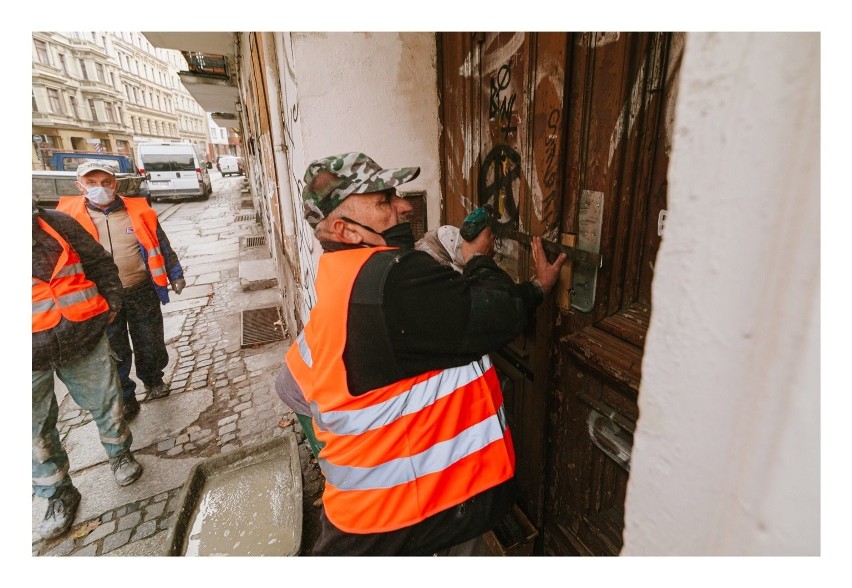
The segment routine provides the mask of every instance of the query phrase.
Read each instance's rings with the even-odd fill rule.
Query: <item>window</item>
[[[66,59],[64,54],[59,54],[58,57],[60,65],[61,72],[65,75],[67,76],[68,74],[67,68]]]
[[[51,112],[62,114],[66,113],[65,112],[60,99],[59,91],[55,89],[51,88],[47,88],[47,93],[48,95]]]
[[[32,94],[32,111],[34,112],[38,112],[37,102],[36,101],[34,95],[34,91]]]
[[[105,82],[104,68],[102,64],[98,63],[95,64],[96,70],[96,72],[97,80],[101,82]]]
[[[45,42],[41,40],[35,39],[34,41],[38,62],[45,65],[49,65],[49,58],[47,46]]]
[[[83,80],[87,80],[89,79],[85,63],[82,59],[79,59],[78,61],[81,72],[81,75]]]
[[[122,110],[120,105],[116,104],[117,117],[117,121],[121,124],[124,124],[123,119],[123,115]]]
[[[118,88],[118,86],[116,82],[116,78],[114,73],[112,72],[110,72],[111,85],[116,88]]]
[[[104,104],[107,121],[112,122],[116,122],[115,112],[112,103],[106,102]]]
[[[72,116],[79,119],[79,113],[77,99],[73,96],[69,96],[70,112]]]
[[[165,155],[148,154],[142,156],[143,167],[147,171],[156,171],[160,172],[171,171],[195,171],[195,163],[192,155],[173,154]]]
[[[91,120],[96,121],[98,121],[97,112],[96,113],[95,103],[93,99],[89,99],[88,102],[91,115]]]

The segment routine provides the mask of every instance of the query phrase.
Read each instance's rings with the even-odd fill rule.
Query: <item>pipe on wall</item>
[[[289,237],[295,237],[295,230],[293,196],[291,188],[289,164],[287,159],[280,99],[278,71],[273,67],[269,59],[264,59],[265,69],[264,73],[270,113],[270,127],[272,135],[274,160],[278,181],[277,185],[284,236]],[[262,38],[264,53],[269,56],[276,55],[276,59],[279,63],[283,57],[280,53],[283,46],[281,42],[276,42],[276,37],[283,33],[262,32]]]

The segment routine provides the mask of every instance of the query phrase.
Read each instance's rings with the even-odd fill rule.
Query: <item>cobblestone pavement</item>
[[[171,390],[170,396],[144,403],[144,386],[138,381],[137,394],[143,410],[130,424],[134,437],[133,452],[145,469],[138,482],[123,488],[115,484],[90,414],[78,408],[57,379],[57,393],[60,404],[59,433],[69,454],[72,478],[83,497],[72,528],[63,536],[46,542],[36,533],[48,501],[33,496],[32,552],[34,556],[166,555],[166,534],[173,520],[182,487],[192,467],[206,458],[257,444],[294,430],[298,440],[303,473],[303,518],[302,554],[308,551],[318,535],[319,498],[323,480],[293,413],[276,397],[273,386],[290,339],[241,348],[241,311],[284,304],[278,287],[242,291],[239,261],[246,253],[240,238],[263,235],[262,227],[254,221],[254,210],[242,204],[251,196],[240,192],[246,185],[243,177],[222,178],[214,171],[214,192],[208,200],[156,205],[163,226],[184,268],[188,286],[163,309],[170,360],[164,377]]]

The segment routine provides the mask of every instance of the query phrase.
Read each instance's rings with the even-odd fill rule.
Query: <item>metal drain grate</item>
[[[242,214],[237,216],[236,215],[235,222],[242,222],[247,221],[254,220],[254,215],[246,214]]]
[[[241,331],[242,340],[240,347],[244,348],[286,339],[286,334],[280,306],[266,308],[246,310],[242,312],[241,317],[242,326]]]
[[[243,248],[250,248],[264,246],[266,243],[266,236],[252,236],[250,237],[243,237]]]

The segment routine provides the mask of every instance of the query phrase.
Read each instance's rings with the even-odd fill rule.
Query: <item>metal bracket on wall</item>
[[[581,250],[598,254],[600,250],[600,237],[602,225],[604,197],[603,192],[583,190],[579,204],[579,229],[576,247]],[[601,263],[591,263],[583,261],[575,261],[573,267],[571,302],[571,307],[583,312],[591,312],[594,306],[597,275]]]

